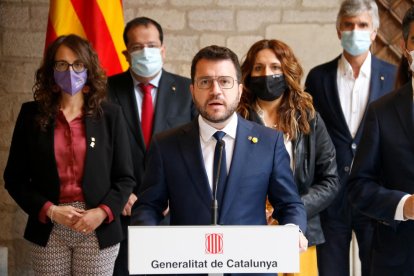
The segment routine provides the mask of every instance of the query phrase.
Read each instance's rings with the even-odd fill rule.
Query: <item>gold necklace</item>
[[[263,122],[264,126],[275,129],[277,129],[277,124],[270,125],[266,123],[266,122],[264,118],[264,113],[265,113],[263,109],[260,106],[258,102],[256,102],[256,111],[262,122]]]

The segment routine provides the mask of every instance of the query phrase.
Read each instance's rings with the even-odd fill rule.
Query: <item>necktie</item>
[[[146,147],[148,147],[150,142],[152,132],[153,122],[153,117],[154,113],[152,99],[151,91],[153,87],[153,85],[149,83],[147,84],[140,83],[139,85],[144,95],[143,96],[142,108],[141,121],[141,127]]]
[[[213,193],[216,192],[214,188],[217,188],[217,198],[219,210],[221,210],[221,208],[227,177],[225,142],[222,139],[226,133],[221,131],[217,131],[213,136],[217,141],[215,148],[214,156],[213,171],[213,181],[217,181],[217,174],[219,179],[218,178],[217,186],[213,183]],[[219,176],[218,174],[219,170]]]

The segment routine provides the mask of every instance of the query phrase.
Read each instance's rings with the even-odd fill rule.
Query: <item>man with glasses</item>
[[[216,222],[220,225],[266,225],[265,205],[267,196],[274,209],[273,217],[281,224],[294,224],[299,226],[302,231],[306,230],[306,213],[293,179],[289,156],[284,146],[283,133],[256,124],[243,119],[235,113],[242,93],[241,71],[237,56],[228,47],[210,46],[200,50],[193,59],[191,69],[192,84],[190,88],[195,105],[200,115],[190,123],[175,129],[155,136],[148,157],[148,165],[143,184],[140,190],[139,199],[131,217],[133,225],[158,225],[162,217],[162,211],[170,204],[171,225],[208,225]],[[301,234],[300,249],[305,250],[307,246],[307,239]],[[215,207],[219,207],[215,221]]]
[[[131,147],[134,167],[134,172],[137,184],[123,212],[124,235],[126,236],[129,223],[132,206],[137,199],[137,192],[141,185],[145,169],[144,160],[153,134],[188,122],[194,117],[194,110],[189,89],[190,83],[189,79],[167,72],[162,68],[166,50],[163,41],[163,31],[160,25],[152,19],[144,17],[138,17],[127,23],[123,36],[126,48],[123,53],[131,67],[126,72],[113,76],[108,79],[109,90],[108,91],[110,99],[121,106],[126,119]],[[114,275],[128,275],[127,238],[121,244],[120,252],[115,265]]]

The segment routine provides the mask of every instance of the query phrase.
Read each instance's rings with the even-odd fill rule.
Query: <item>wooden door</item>
[[[402,20],[406,11],[412,6],[414,5],[414,0],[376,0],[379,10],[380,26],[372,51],[377,57],[396,65],[399,63],[402,53],[401,54],[400,42],[402,38]]]

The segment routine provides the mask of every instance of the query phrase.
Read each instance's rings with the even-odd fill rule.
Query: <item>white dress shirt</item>
[[[134,89],[137,107],[139,118],[140,122],[141,121],[142,115],[143,92],[139,86],[140,82],[136,80],[132,74],[131,72],[132,80],[133,78]],[[149,83],[153,85],[151,92],[152,100],[154,109],[154,113],[155,111],[156,100],[158,93],[159,82],[162,75],[162,69],[159,74],[153,79],[149,82]]]
[[[287,134],[284,134],[284,144],[287,151],[289,155],[290,159],[290,166],[292,170],[293,173],[294,171],[294,165],[295,167],[294,160],[293,149],[293,145],[291,140]],[[274,129],[277,129],[276,125],[274,126],[268,126],[265,121],[264,118],[264,112],[261,108],[259,104],[256,102],[255,106],[255,110],[257,114],[261,120],[262,124],[267,127]]]
[[[345,119],[352,137],[355,137],[366,109],[369,97],[370,82],[371,76],[371,54],[370,51],[360,69],[358,77],[354,78],[354,73],[351,66],[344,56],[342,55],[338,62],[337,75],[337,82],[340,102]]]
[[[198,120],[199,125],[200,141],[201,149],[203,157],[205,167],[209,183],[212,189],[213,177],[213,173],[214,153],[217,140],[213,137],[214,133],[218,131],[222,131],[226,133],[223,139],[225,143],[226,157],[227,175],[230,169],[234,148],[236,136],[238,120],[236,113],[233,113],[228,124],[224,128],[220,130],[216,129],[208,124],[203,117],[199,115]]]

